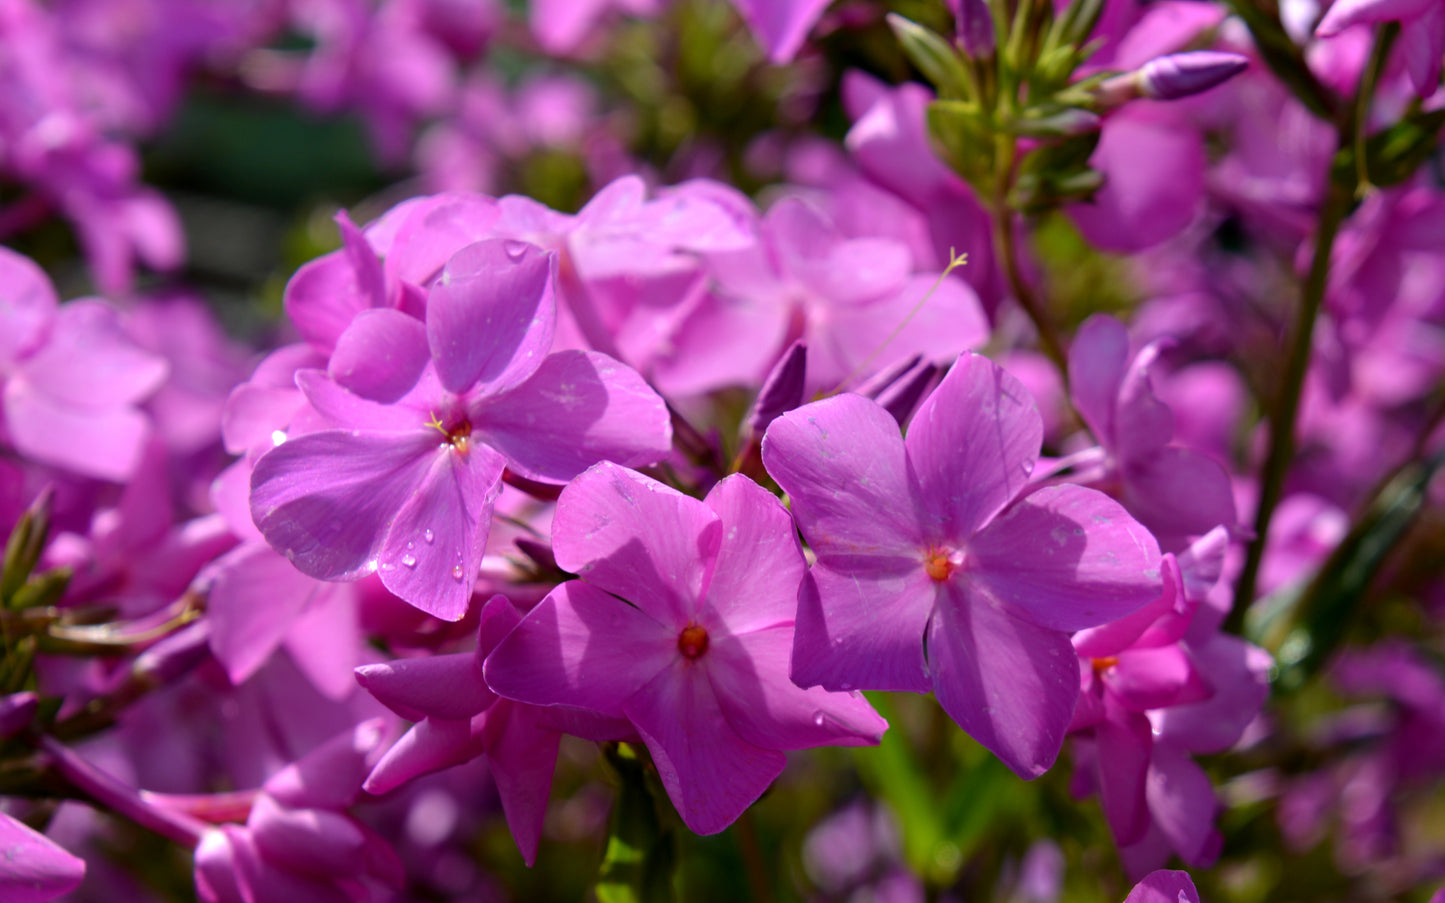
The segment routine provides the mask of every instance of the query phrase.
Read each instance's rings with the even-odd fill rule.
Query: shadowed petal
[[[681,663],[660,673],[622,706],[625,714],[639,730],[653,758],[663,784],[687,827],[696,834],[707,835],[721,832],[758,799],[784,768],[787,758],[779,751],[761,749],[744,741],[730,725],[718,703],[704,669]]]
[[[948,594],[941,599],[928,630],[928,658],[937,699],[956,723],[1024,779],[1037,778],[1054,763],[1070,722],[1079,692],[1079,665],[1065,633],[1039,627],[1013,615],[987,598],[950,585]]]
[[[253,519],[269,543],[306,574],[321,579],[355,579],[375,569],[374,554],[402,508],[426,480],[438,452],[436,439],[422,431],[403,433],[348,432],[331,429],[290,440],[261,456],[252,475],[251,507]]]
[[[593,467],[566,487],[559,499],[552,526],[553,550],[560,567],[586,577],[589,583],[625,599],[662,624],[680,629],[697,616],[700,598],[707,592],[723,531],[723,522],[707,505],[629,469],[605,461]]]
[[[4,813],[0,813],[0,894],[5,900],[17,903],[40,903],[68,893],[80,884],[85,872],[85,862],[62,848],[52,840]]]
[[[563,705],[589,709],[609,716],[620,716],[623,702],[678,657],[676,627],[662,625],[640,610],[595,587],[577,580],[559,585],[508,634],[486,660],[484,674],[487,685],[500,696],[535,705]]]
[[[0,247],[0,284],[5,288],[0,293],[0,322],[7,323],[6,328],[0,335],[0,369],[10,364],[43,341],[54,320],[59,301],[50,279],[36,263],[24,256],[7,248]]]
[[[800,687],[821,686],[830,690],[868,689],[927,692],[931,687],[923,652],[923,636],[937,596],[936,585],[915,562],[907,562],[902,569],[884,569],[835,571],[821,563],[812,569],[801,587],[790,676]]]
[[[1187,872],[1161,869],[1150,874],[1131,891],[1124,903],[1199,903],[1198,893]]]
[[[428,298],[426,332],[441,384],[457,394],[481,383],[483,392],[505,392],[523,383],[533,374],[551,349],[557,309],[553,288],[556,256],[534,245],[511,239],[494,239],[469,245],[450,258]]]
[[[394,745],[385,753],[365,781],[364,788],[370,794],[384,794],[418,777],[458,765],[480,756],[483,750],[480,740],[473,738],[469,720],[450,720],[429,718],[416,724]]]
[[[1075,407],[1098,442],[1111,450],[1117,446],[1115,409],[1129,358],[1129,339],[1125,327],[1112,316],[1097,314],[1084,321],[1070,345],[1068,367],[1069,385]]]
[[[208,599],[207,615],[211,623],[209,642],[212,651],[234,686],[244,683],[266,662],[319,586],[316,580],[298,571],[290,562],[266,545],[252,544],[237,549],[219,561]]]
[[[488,761],[509,828],[526,864],[533,866],[539,844],[558,753],[560,733],[536,726],[536,709],[503,700],[483,715],[485,725],[482,730]]]
[[[1139,459],[1132,459],[1124,463],[1124,502],[1139,521],[1157,534],[1166,545],[1181,546],[1189,540],[1203,535],[1216,526],[1234,527],[1237,518],[1230,478],[1221,463],[1192,449],[1164,446]]]
[[[598,352],[566,351],[549,355],[530,379],[513,391],[479,400],[474,421],[488,443],[506,456],[509,466],[524,477],[550,482],[567,482],[598,461],[609,460],[628,467],[649,464],[665,456],[671,447],[671,421],[662,399],[634,370]]]
[[[922,403],[910,424],[906,439],[907,455],[918,481],[922,498],[939,534],[928,539],[963,540],[979,529],[1023,488],[1037,459],[1042,440],[1042,423],[1033,399],[1020,381],[986,358],[973,354],[961,356],[931,395]]]
[[[1153,537],[1114,500],[1098,492],[1073,485],[1047,487],[1026,497],[977,535],[969,544],[965,578],[976,592],[984,593],[1016,614],[1050,630],[1072,631],[1117,619],[1158,598],[1162,591],[1159,549]]]
[[[485,686],[474,655],[470,653],[455,653],[424,656],[362,666],[356,669],[356,681],[379,701],[402,717],[415,721],[427,717],[448,720],[467,720],[491,705],[498,698]]]
[[[793,645],[793,628],[785,624],[717,640],[706,652],[707,670],[718,702],[730,725],[747,743],[767,749],[790,750],[829,745],[857,746],[877,744],[888,724],[859,693],[830,692],[819,687],[801,689],[788,676],[787,661]]]
[[[1137,842],[1143,835],[1149,824],[1145,789],[1152,745],[1151,727],[1147,718],[1141,713],[1125,711],[1106,701],[1107,717],[1094,728],[1100,784],[1101,803],[1117,844],[1124,846]]]
[[[1217,852],[1212,841],[1217,804],[1208,776],[1186,753],[1166,743],[1156,743],[1148,777],[1147,792],[1149,809],[1155,823],[1186,864],[1197,867],[1209,866]]]
[[[799,408],[774,419],[762,442],[762,458],[769,473],[790,496],[792,511],[799,528],[822,562],[857,556],[919,556],[923,540],[917,517],[903,442],[896,421],[878,404],[857,395],[841,395]]]

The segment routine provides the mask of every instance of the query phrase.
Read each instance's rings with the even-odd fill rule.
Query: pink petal
[[[421,432],[426,430],[426,415],[408,404],[385,404],[364,398],[344,388],[321,370],[305,369],[297,371],[294,380],[304,398],[326,423],[342,428],[376,430],[391,432]],[[410,394],[413,398],[427,393],[430,388],[435,387],[435,374],[425,369]]]
[[[85,873],[85,862],[62,848],[52,840],[5,813],[0,812],[0,896],[16,903],[42,903],[68,893],[79,885]]]
[[[1182,578],[1174,555],[1166,554],[1161,558],[1162,593],[1154,600],[1122,618],[1074,633],[1072,641],[1077,652],[1084,657],[1097,658],[1115,655],[1136,644],[1152,647],[1176,642],[1183,636],[1195,607],[1183,597]],[[1147,632],[1151,634],[1151,642],[1145,643],[1138,642]],[[1156,622],[1165,621],[1162,630],[1156,628]],[[1177,617],[1181,611],[1190,617]]]
[[[662,672],[624,704],[624,713],[636,725],[653,758],[663,784],[687,827],[696,834],[707,835],[721,832],[757,800],[784,768],[787,758],[779,751],[761,749],[744,741],[728,723],[703,669],[680,663]]]
[[[1196,888],[1187,872],[1181,871],[1157,870],[1149,875],[1131,890],[1124,903],[1200,903]]]
[[[716,561],[706,593],[706,606],[712,616],[719,617],[729,633],[737,634],[780,624],[791,624],[796,617],[798,587],[807,569],[790,515],[773,495],[744,475],[734,474],[716,485],[703,502],[721,519],[720,544],[714,553]]]
[[[1146,779],[1152,746],[1151,728],[1148,719],[1138,712],[1127,712],[1108,705],[1108,715],[1093,731],[1096,740],[1101,799],[1105,815],[1118,845],[1124,846],[1137,842],[1143,835],[1149,824],[1149,815],[1146,803]]]
[[[244,683],[265,663],[320,586],[316,580],[301,573],[286,559],[264,544],[251,544],[239,548],[218,561],[207,607],[211,628],[209,639],[212,652],[225,670],[233,685]]]
[[[801,689],[789,679],[787,662],[793,646],[793,627],[786,624],[717,639],[705,653],[706,667],[717,701],[731,726],[745,742],[765,749],[790,750],[829,745],[857,746],[877,744],[888,725],[859,693],[833,693],[818,687]]]
[[[504,462],[499,454],[481,443],[472,442],[461,448],[446,446],[431,453],[429,469],[392,520],[375,558],[382,585],[404,600],[442,620],[457,621],[467,613],[490,528],[493,503],[500,490]]]
[[[1212,695],[1206,685],[1201,685],[1194,664],[1188,655],[1178,644],[1155,648],[1126,650],[1118,655],[1118,663],[1106,670],[1102,676],[1106,689],[1123,705],[1136,712],[1176,705],[1182,702],[1195,702]]]
[[[480,739],[473,737],[470,720],[450,720],[429,718],[416,724],[382,756],[365,781],[364,788],[369,793],[378,795],[387,793],[416,778],[467,762],[481,755],[483,751]]]
[[[7,248],[0,247],[0,285],[6,287],[0,293],[0,321],[7,325],[0,337],[0,368],[8,369],[9,365],[44,341],[54,321],[59,301],[50,279],[38,265],[28,258]]]
[[[515,390],[479,401],[473,421],[486,441],[505,456],[510,467],[522,476],[547,482],[566,482],[599,461],[608,460],[628,467],[650,464],[665,456],[671,447],[671,421],[661,397],[633,370],[598,352],[564,351],[547,356],[532,378]]]
[[[1117,446],[1115,411],[1129,358],[1129,338],[1124,326],[1112,316],[1097,313],[1083,322],[1070,346],[1068,367],[1069,383],[1074,405],[1099,444],[1111,449]]]
[[[806,540],[824,563],[872,555],[919,561],[924,541],[914,509],[915,494],[897,422],[877,404],[858,395],[841,395],[799,408],[775,419],[764,436],[761,453],[768,472],[790,496],[792,512]]]
[[[572,581],[557,587],[513,629],[485,661],[484,677],[488,686],[500,696],[535,705],[580,707],[615,717],[621,716],[623,702],[679,657],[676,626],[664,626],[640,610],[583,581]]]
[[[1124,491],[1123,501],[1139,521],[1157,534],[1163,542],[1176,549],[1192,539],[1202,536],[1217,526],[1232,527],[1238,522],[1230,476],[1217,461],[1193,450],[1175,447],[1160,448],[1143,458],[1127,461],[1123,469]]]
[[[1191,646],[1191,653],[1196,666],[1214,688],[1214,695],[1205,701],[1169,708],[1157,714],[1156,725],[1161,736],[1171,743],[1197,753],[1208,754],[1223,752],[1235,744],[1247,726],[1258,714],[1269,694],[1269,673],[1274,661],[1266,651],[1239,638],[1226,635],[1216,635],[1207,642]]]
[[[364,721],[333,737],[267,779],[261,789],[285,805],[295,808],[343,809],[353,805],[360,793],[363,780],[373,764],[383,738],[384,719],[378,717]]]
[[[1047,771],[1057,757],[1079,694],[1079,665],[1066,635],[1013,616],[987,598],[952,586],[941,601],[928,628],[928,657],[936,698],[956,723],[1024,779],[1032,779]]]
[[[800,591],[791,677],[801,687],[821,686],[829,690],[875,689],[927,693],[932,686],[923,652],[924,635],[937,593],[936,585],[915,562],[889,569],[887,559],[872,559],[880,565],[866,570],[855,565],[848,571],[836,571],[821,562],[811,570]]]
[[[916,354],[931,362],[947,365],[967,350],[981,346],[987,341],[991,330],[977,295],[968,284],[957,278],[946,278],[939,282],[936,275],[915,275],[908,278],[892,293],[867,304],[833,311],[833,334],[845,357],[856,365],[868,359],[875,368]]]
[[[252,474],[251,516],[267,541],[305,573],[319,579],[356,579],[376,569],[375,554],[403,506],[417,493],[439,457],[436,440],[421,431],[396,434],[329,430],[289,440],[260,457]]]
[[[938,539],[957,541],[967,538],[987,522],[1022,489],[1032,471],[1042,443],[1042,422],[1033,400],[1021,382],[983,356],[969,354],[961,357],[915,414],[906,437],[908,459],[919,482],[922,500],[933,520]]]
[[[490,768],[509,828],[526,864],[530,867],[534,864],[542,832],[559,747],[560,733],[537,727],[534,714],[521,704],[503,701],[485,713],[483,733]]]
[[[362,666],[356,669],[356,682],[398,715],[413,721],[429,718],[448,720],[468,720],[492,704],[498,698],[485,686],[475,656],[471,653],[437,654]]]
[[[972,539],[967,548],[964,577],[972,592],[981,594],[1013,613],[1051,630],[1072,631],[1120,618],[1158,597],[1162,589],[1159,549],[1152,535],[1131,518],[1118,503],[1099,492],[1074,485],[1048,486],[1024,498]]]
[[[460,393],[480,383],[484,393],[505,392],[525,382],[538,368],[551,349],[556,313],[554,290],[556,255],[522,241],[495,239],[469,245],[451,257],[428,297],[426,332],[440,380],[449,391]]]
[[[1330,37],[1355,24],[1389,21],[1405,21],[1420,17],[1433,5],[1432,0],[1335,0],[1316,28],[1315,34],[1320,37]]]
[[[425,325],[413,317],[392,309],[383,308],[362,311],[339,337],[327,367],[328,373],[337,384],[363,398],[383,403],[395,402],[412,389],[429,359]]]
[[[1215,852],[1212,841],[1214,819],[1218,805],[1207,774],[1185,752],[1161,741],[1155,744],[1147,785],[1148,804],[1153,820],[1186,864],[1196,867],[1211,865]]]
[[[1155,340],[1144,347],[1131,361],[1120,385],[1116,411],[1115,440],[1119,457],[1128,460],[1150,452],[1172,440],[1174,428],[1173,415],[1168,406],[1159,400],[1153,389],[1149,374],[1152,364],[1167,344],[1167,340]]]
[[[386,255],[385,263],[388,274],[404,283],[425,287],[437,276],[449,258],[461,248],[491,236],[499,213],[498,202],[490,197],[468,192],[447,194],[415,199],[412,206],[401,219],[393,242]]]
[[[767,51],[769,61],[779,64],[791,61],[806,38],[810,29],[832,0],[734,0],[734,4],[759,42]]]
[[[296,668],[327,699],[337,703],[344,702],[355,693],[354,669],[364,654],[365,642],[358,625],[356,588],[353,584],[322,583],[306,608],[293,623],[282,644]]]
[[[697,617],[699,606],[713,572],[725,524],[707,505],[629,469],[607,462],[595,465],[567,486],[560,497],[552,526],[554,554],[560,567],[586,577],[588,582],[626,600],[660,623],[679,630]]]
[[[103,409],[139,402],[161,387],[170,369],[165,359],[136,345],[124,331],[119,315],[106,304],[96,301],[74,301],[60,307],[53,324],[49,341],[23,362],[22,369],[28,379],[42,387],[47,395],[67,404],[92,409]]]
[[[138,466],[150,432],[149,422],[139,411],[128,407],[89,408],[71,405],[53,397],[23,376],[15,376],[4,383],[4,408],[5,426],[10,440],[21,454],[31,459],[95,478],[117,482],[127,481]]]
[[[364,866],[365,836],[345,815],[321,809],[285,809],[266,794],[259,794],[247,822],[257,848],[267,860],[290,870],[320,878],[353,874]]]

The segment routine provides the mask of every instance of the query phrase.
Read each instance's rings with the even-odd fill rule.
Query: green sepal
[[[594,889],[599,903],[669,903],[674,899],[673,880],[677,856],[672,832],[662,829],[648,775],[647,764],[632,747],[624,744],[604,744],[604,757],[618,779],[618,797],[610,818],[606,847]]]
[[[1028,108],[1018,116],[1007,119],[1003,124],[1003,129],[1014,136],[1041,139],[1065,139],[1096,133],[1103,123],[1098,115],[1086,109],[1066,106],[1051,101]]]
[[[1400,184],[1409,179],[1437,147],[1437,138],[1445,119],[1445,109],[1413,114],[1364,141],[1366,156],[1366,174],[1371,184],[1381,188]],[[1339,184],[1353,190],[1358,174],[1355,147],[1349,146],[1338,151],[1332,163],[1332,178]]]
[[[972,99],[968,75],[964,68],[965,63],[951,44],[940,35],[896,13],[890,13],[886,18],[907,57],[934,86],[940,98],[958,100]]]
[[[0,567],[0,604],[10,606],[17,593],[26,583],[34,569],[44,548],[48,535],[53,492],[47,488],[34,500],[21,517],[9,536],[6,546],[3,563]]]
[[[9,607],[16,610],[55,605],[64,594],[73,575],[72,570],[68,567],[57,567],[32,577],[11,596]]]
[[[926,112],[928,131],[942,157],[954,171],[981,193],[985,194],[994,169],[994,143],[991,119],[973,103],[953,100],[934,100],[928,106]]]

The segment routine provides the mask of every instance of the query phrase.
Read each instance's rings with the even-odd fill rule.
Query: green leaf
[[[1409,179],[1435,149],[1438,135],[1445,122],[1445,109],[1414,114],[1372,136],[1365,142],[1366,174],[1372,184],[1381,187],[1397,185]],[[1351,146],[1340,149],[1332,163],[1332,176],[1337,183],[1353,189],[1358,172],[1355,147]]]
[[[931,786],[907,739],[899,729],[886,731],[877,749],[858,749],[854,751],[855,761],[864,783],[891,807],[902,832],[905,859],[916,873],[925,874],[931,869],[937,849],[944,839],[944,831],[937,796]],[[892,724],[897,718],[887,697],[876,692],[866,696],[879,713]]]
[[[972,97],[969,87],[969,78],[959,54],[946,39],[934,32],[895,13],[887,15],[887,21],[909,59],[934,86],[942,99],[968,99]]]
[[[935,100],[929,104],[926,113],[928,130],[942,157],[954,171],[983,195],[987,195],[989,182],[993,175],[994,162],[992,125],[989,118],[974,103],[954,100]]]
[[[616,773],[619,783],[618,798],[611,815],[605,852],[594,890],[600,903],[670,903],[673,899],[672,877],[677,860],[671,833],[661,829],[653,796],[648,784],[646,764],[630,746],[609,744],[603,748],[606,760]]]

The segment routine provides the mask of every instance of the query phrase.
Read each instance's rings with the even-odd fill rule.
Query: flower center
[[[1109,656],[1105,657],[1091,658],[1091,665],[1096,676],[1118,664],[1119,660],[1116,656]]]
[[[936,582],[946,581],[959,567],[957,552],[947,547],[936,546],[930,547],[924,556],[924,568],[929,577]]]
[[[434,412],[426,425],[437,430],[443,435],[445,442],[460,454],[465,455],[469,450],[470,436],[472,432],[472,425],[469,420],[463,417],[455,421],[449,426]]]
[[[683,656],[690,660],[695,660],[704,654],[708,648],[709,640],[707,631],[702,627],[695,624],[691,624],[680,632],[677,645]]]

